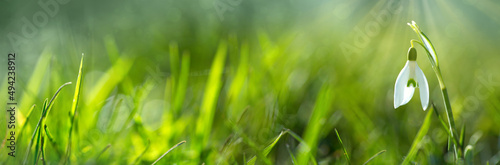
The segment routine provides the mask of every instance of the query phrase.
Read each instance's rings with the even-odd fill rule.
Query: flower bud
[[[408,51],[408,57],[407,57],[409,61],[416,61],[417,55],[416,49],[414,47],[410,47],[410,49]]]

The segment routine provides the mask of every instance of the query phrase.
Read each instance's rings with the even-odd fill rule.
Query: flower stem
[[[410,40],[411,47],[414,47],[414,42],[418,43],[419,44],[425,49],[425,47],[422,42],[421,42],[417,40],[414,39]]]

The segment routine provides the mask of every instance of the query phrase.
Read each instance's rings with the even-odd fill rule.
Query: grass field
[[[6,105],[8,88],[7,53],[16,52],[16,141],[15,158],[9,155],[8,141],[3,139],[0,151],[0,164],[254,164],[500,164],[500,46],[500,9],[500,3],[486,0],[474,1],[371,1],[361,0],[267,1],[263,0],[219,1],[113,1],[49,1],[58,4],[53,16],[37,3],[3,1],[0,10],[0,48],[2,56],[0,67],[0,103]],[[439,81],[422,46],[416,45],[417,61],[429,84],[430,107],[423,112],[418,91],[407,105],[394,109],[394,86],[399,73],[405,64],[411,39],[420,40],[407,22],[416,21],[434,45],[454,118],[456,145],[449,135],[449,123]],[[5,111],[0,118],[0,138],[7,139],[9,114]],[[47,23],[41,24],[32,19],[38,12],[47,13]],[[27,34],[25,18],[36,29]],[[8,34],[17,34],[21,38],[14,43]]]

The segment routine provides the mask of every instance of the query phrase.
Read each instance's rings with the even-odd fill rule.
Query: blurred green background
[[[0,58],[0,93],[7,95],[7,53],[16,52],[16,96],[20,110],[17,116],[19,127],[23,122],[32,104],[37,105],[17,144],[16,159],[7,156],[7,147],[0,148],[0,161],[4,164],[17,164],[22,161],[35,126],[40,116],[43,99],[52,97],[61,84],[70,81],[74,83],[64,88],[55,102],[46,123],[56,143],[46,143],[46,162],[52,164],[62,162],[68,140],[69,118],[81,56],[84,52],[83,80],[70,164],[111,164],[152,163],[170,148],[182,140],[188,141],[167,154],[158,164],[244,164],[256,156],[256,164],[299,164],[307,162],[309,155],[320,164],[345,164],[346,160],[334,130],[337,129],[353,164],[361,164],[381,150],[387,150],[369,162],[375,164],[397,164],[403,161],[426,115],[422,110],[417,92],[408,104],[395,110],[393,106],[394,83],[405,62],[410,40],[419,38],[406,23],[414,20],[432,41],[438,54],[441,70],[449,93],[457,127],[466,126],[465,143],[473,146],[474,164],[498,163],[500,159],[500,56],[500,2],[491,0],[399,1],[282,0],[278,1],[252,0],[211,0],[189,1],[157,0],[100,1],[52,0],[23,1],[3,0],[0,6],[0,51],[4,58]],[[419,151],[415,160],[419,164],[442,164],[453,163],[453,153],[447,150],[447,135],[436,116],[432,116],[432,125],[419,146]],[[423,49],[418,47],[418,62],[429,82],[431,103],[435,104],[441,116],[445,116],[443,102],[438,82]],[[0,137],[4,137],[6,126],[1,124]],[[288,129],[293,133],[280,136],[280,132]],[[297,135],[305,141],[304,145],[291,135]],[[7,97],[1,96],[0,103],[5,104]],[[0,117],[0,123],[7,123],[6,117]],[[29,163],[35,162],[30,155]]]

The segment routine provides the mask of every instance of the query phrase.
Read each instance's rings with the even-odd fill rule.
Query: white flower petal
[[[407,61],[407,62],[404,67],[399,74],[396,81],[394,92],[394,107],[395,109],[399,107],[400,106],[407,104],[411,99],[413,95],[414,91],[414,87],[413,86],[407,87],[407,84],[410,77],[410,64],[409,66],[410,61]]]
[[[416,73],[416,76],[420,94],[420,98],[423,110],[425,111],[428,107],[429,101],[429,89],[427,80],[422,70],[416,65],[415,69]]]

